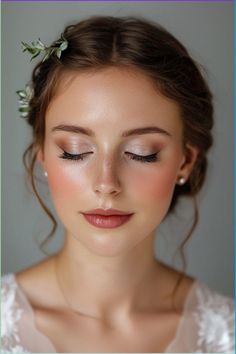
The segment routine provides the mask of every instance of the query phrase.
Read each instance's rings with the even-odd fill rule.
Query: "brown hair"
[[[160,25],[139,17],[131,17],[93,16],[76,24],[66,26],[63,34],[68,42],[68,47],[62,54],[60,60],[53,54],[47,61],[38,63],[33,70],[31,84],[34,91],[34,95],[30,102],[30,110],[27,120],[33,131],[33,141],[24,154],[23,160],[28,171],[33,189],[41,205],[53,222],[53,226],[51,232],[41,245],[41,249],[50,240],[56,229],[57,224],[53,215],[43,202],[37,190],[35,182],[34,169],[36,161],[37,147],[43,146],[45,130],[45,114],[48,106],[55,93],[63,73],[67,70],[71,70],[79,72],[97,70],[111,66],[129,68],[142,71],[146,75],[150,77],[160,92],[178,103],[181,110],[183,125],[183,142],[199,148],[199,153],[190,177],[184,185],[176,185],[170,207],[167,214],[173,212],[180,196],[189,196],[193,199],[194,207],[194,218],[191,228],[179,248],[184,265],[182,275],[179,279],[173,292],[175,293],[183,277],[186,267],[184,252],[184,247],[196,227],[198,220],[198,212],[196,196],[202,186],[206,176],[207,164],[206,154],[212,144],[211,130],[213,125],[213,116],[212,95],[198,65],[190,56],[185,48],[176,38]]]

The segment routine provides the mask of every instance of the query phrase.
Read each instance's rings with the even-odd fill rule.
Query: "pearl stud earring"
[[[178,181],[178,184],[183,185],[186,181],[187,180],[183,177],[180,177]]]
[[[46,177],[48,177],[48,174],[45,170],[44,175]]]

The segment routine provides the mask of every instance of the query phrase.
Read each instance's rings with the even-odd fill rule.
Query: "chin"
[[[114,234],[114,230],[112,231],[106,230],[106,232],[95,233],[89,232],[91,233],[83,233],[87,236],[79,236],[78,241],[91,253],[98,256],[105,257],[115,257],[127,253],[130,249],[134,248],[138,240],[135,240],[130,237],[130,233],[126,233],[123,231],[116,231]]]
[[[114,239],[115,238],[111,235],[109,236],[105,235],[101,235],[103,236],[96,236],[95,239],[89,241],[92,241],[88,243],[87,247],[90,251],[99,256],[106,257],[115,257],[126,253],[132,246],[127,241]]]

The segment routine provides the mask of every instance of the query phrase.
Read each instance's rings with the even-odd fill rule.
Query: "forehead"
[[[77,73],[73,72],[65,72],[62,76],[57,91],[48,108],[46,114],[46,125],[50,127],[56,124],[78,124],[98,128],[97,126],[106,124],[107,128],[113,126],[117,129],[130,129],[140,126],[155,124],[173,132],[181,131],[182,127],[179,105],[176,102],[162,95],[149,77],[138,70],[112,67],[97,71],[90,71]]]

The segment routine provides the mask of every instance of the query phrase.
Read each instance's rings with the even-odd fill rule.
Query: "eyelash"
[[[141,162],[146,163],[151,163],[159,161],[159,152],[157,152],[153,154],[144,156],[140,155],[137,155],[132,153],[126,152],[130,159]],[[59,156],[60,158],[68,160],[72,160],[76,161],[81,160],[79,161],[84,160],[85,155],[90,154],[93,152],[89,152],[81,154],[71,154],[63,150],[63,154]]]

